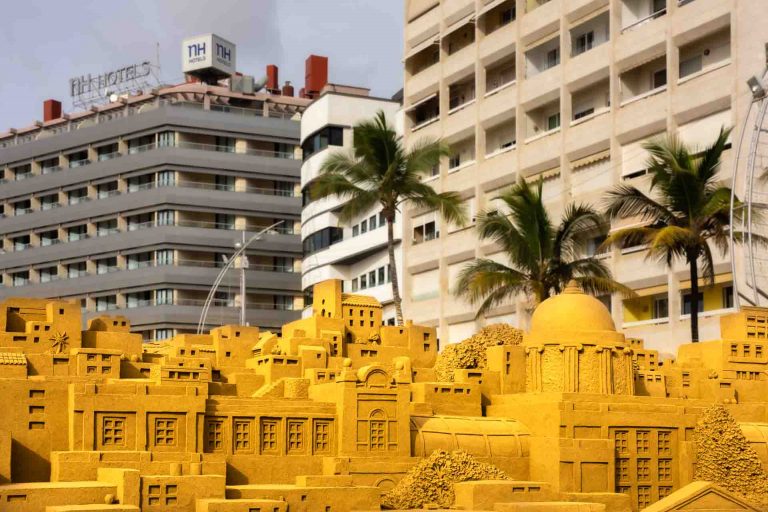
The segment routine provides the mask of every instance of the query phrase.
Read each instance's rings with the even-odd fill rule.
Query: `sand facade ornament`
[[[144,343],[123,316],[99,316],[82,331],[79,303],[44,299],[9,299],[0,305],[0,389],[7,407],[0,419],[0,510],[54,512],[96,510],[130,511],[366,512],[389,507],[453,507],[468,511],[580,510],[615,512],[685,510],[686,503],[726,503],[731,510],[760,510],[761,478],[739,478],[768,468],[768,380],[768,310],[749,307],[722,317],[719,339],[681,346],[675,360],[660,361],[658,353],[619,333],[603,304],[574,287],[538,305],[527,333],[504,325],[489,326],[468,340],[438,340],[434,328],[406,322],[403,326],[382,325],[382,307],[375,298],[343,293],[341,281],[331,280],[315,285],[313,315],[284,325],[279,333],[228,324],[204,334],[181,334],[168,341]],[[722,458],[742,461],[731,468]],[[726,428],[728,435],[709,434]]]

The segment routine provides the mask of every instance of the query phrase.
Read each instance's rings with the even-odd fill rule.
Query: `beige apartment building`
[[[765,70],[768,14],[763,0],[405,0],[405,134],[408,144],[423,136],[445,138],[455,152],[428,181],[437,189],[460,191],[472,218],[481,210],[494,207],[494,196],[521,177],[543,181],[545,200],[557,220],[568,201],[585,202],[602,208],[605,192],[621,182],[648,188],[642,143],[667,132],[678,134],[686,142],[700,145],[712,141],[722,125],[735,127],[731,140],[739,141],[743,121],[753,97],[745,81]],[[437,326],[442,345],[462,340],[484,324],[502,320],[525,327],[530,305],[522,299],[494,311],[488,318],[476,319],[474,307],[450,295],[462,266],[476,257],[502,258],[498,247],[478,241],[473,223],[463,227],[445,225],[432,211],[407,211],[403,235],[405,311],[417,323]],[[686,267],[668,268],[647,259],[643,246],[603,253],[618,280],[637,291],[638,298],[600,297],[610,307],[615,323],[630,336],[643,337],[649,347],[670,352],[689,330],[690,296]],[[715,285],[703,289],[702,340],[716,335],[718,316],[734,308],[731,257],[717,255]],[[727,183],[733,174],[734,150],[728,150],[721,174]],[[595,253],[602,240],[596,235],[585,244],[584,251]]]

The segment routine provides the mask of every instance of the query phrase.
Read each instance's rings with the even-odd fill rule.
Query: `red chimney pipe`
[[[294,95],[294,88],[290,81],[286,81],[282,88],[282,95],[285,96],[293,97]]]
[[[305,62],[305,95],[311,98],[316,97],[328,82],[328,58],[324,56],[310,55]]]
[[[43,106],[43,121],[46,122],[61,118],[62,114],[61,102],[53,99],[49,99],[44,101]]]
[[[266,89],[271,92],[279,90],[279,81],[278,77],[279,75],[279,71],[278,66],[271,64],[266,67],[267,78]]]

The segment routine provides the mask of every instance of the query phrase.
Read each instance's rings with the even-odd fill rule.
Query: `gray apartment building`
[[[310,100],[293,96],[289,85],[282,95],[275,89],[252,93],[238,92],[229,87],[192,82],[124,96],[113,102],[80,113],[62,114],[59,102],[46,101],[44,119],[27,128],[0,133],[0,214],[0,273],[2,277],[0,300],[11,296],[52,297],[79,300],[87,318],[105,314],[124,315],[145,339],[164,339],[182,332],[194,332],[208,291],[244,231],[248,237],[280,220],[282,224],[249,246],[246,298],[240,296],[237,271],[232,271],[219,288],[208,316],[208,326],[237,322],[241,300],[246,300],[248,324],[273,329],[299,316],[301,307],[300,175],[299,116]]]

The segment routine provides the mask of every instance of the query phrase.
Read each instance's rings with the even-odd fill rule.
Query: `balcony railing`
[[[649,22],[666,14],[666,8],[663,8],[645,17],[633,22],[625,27],[622,28],[621,32],[623,33],[637,28]]]

